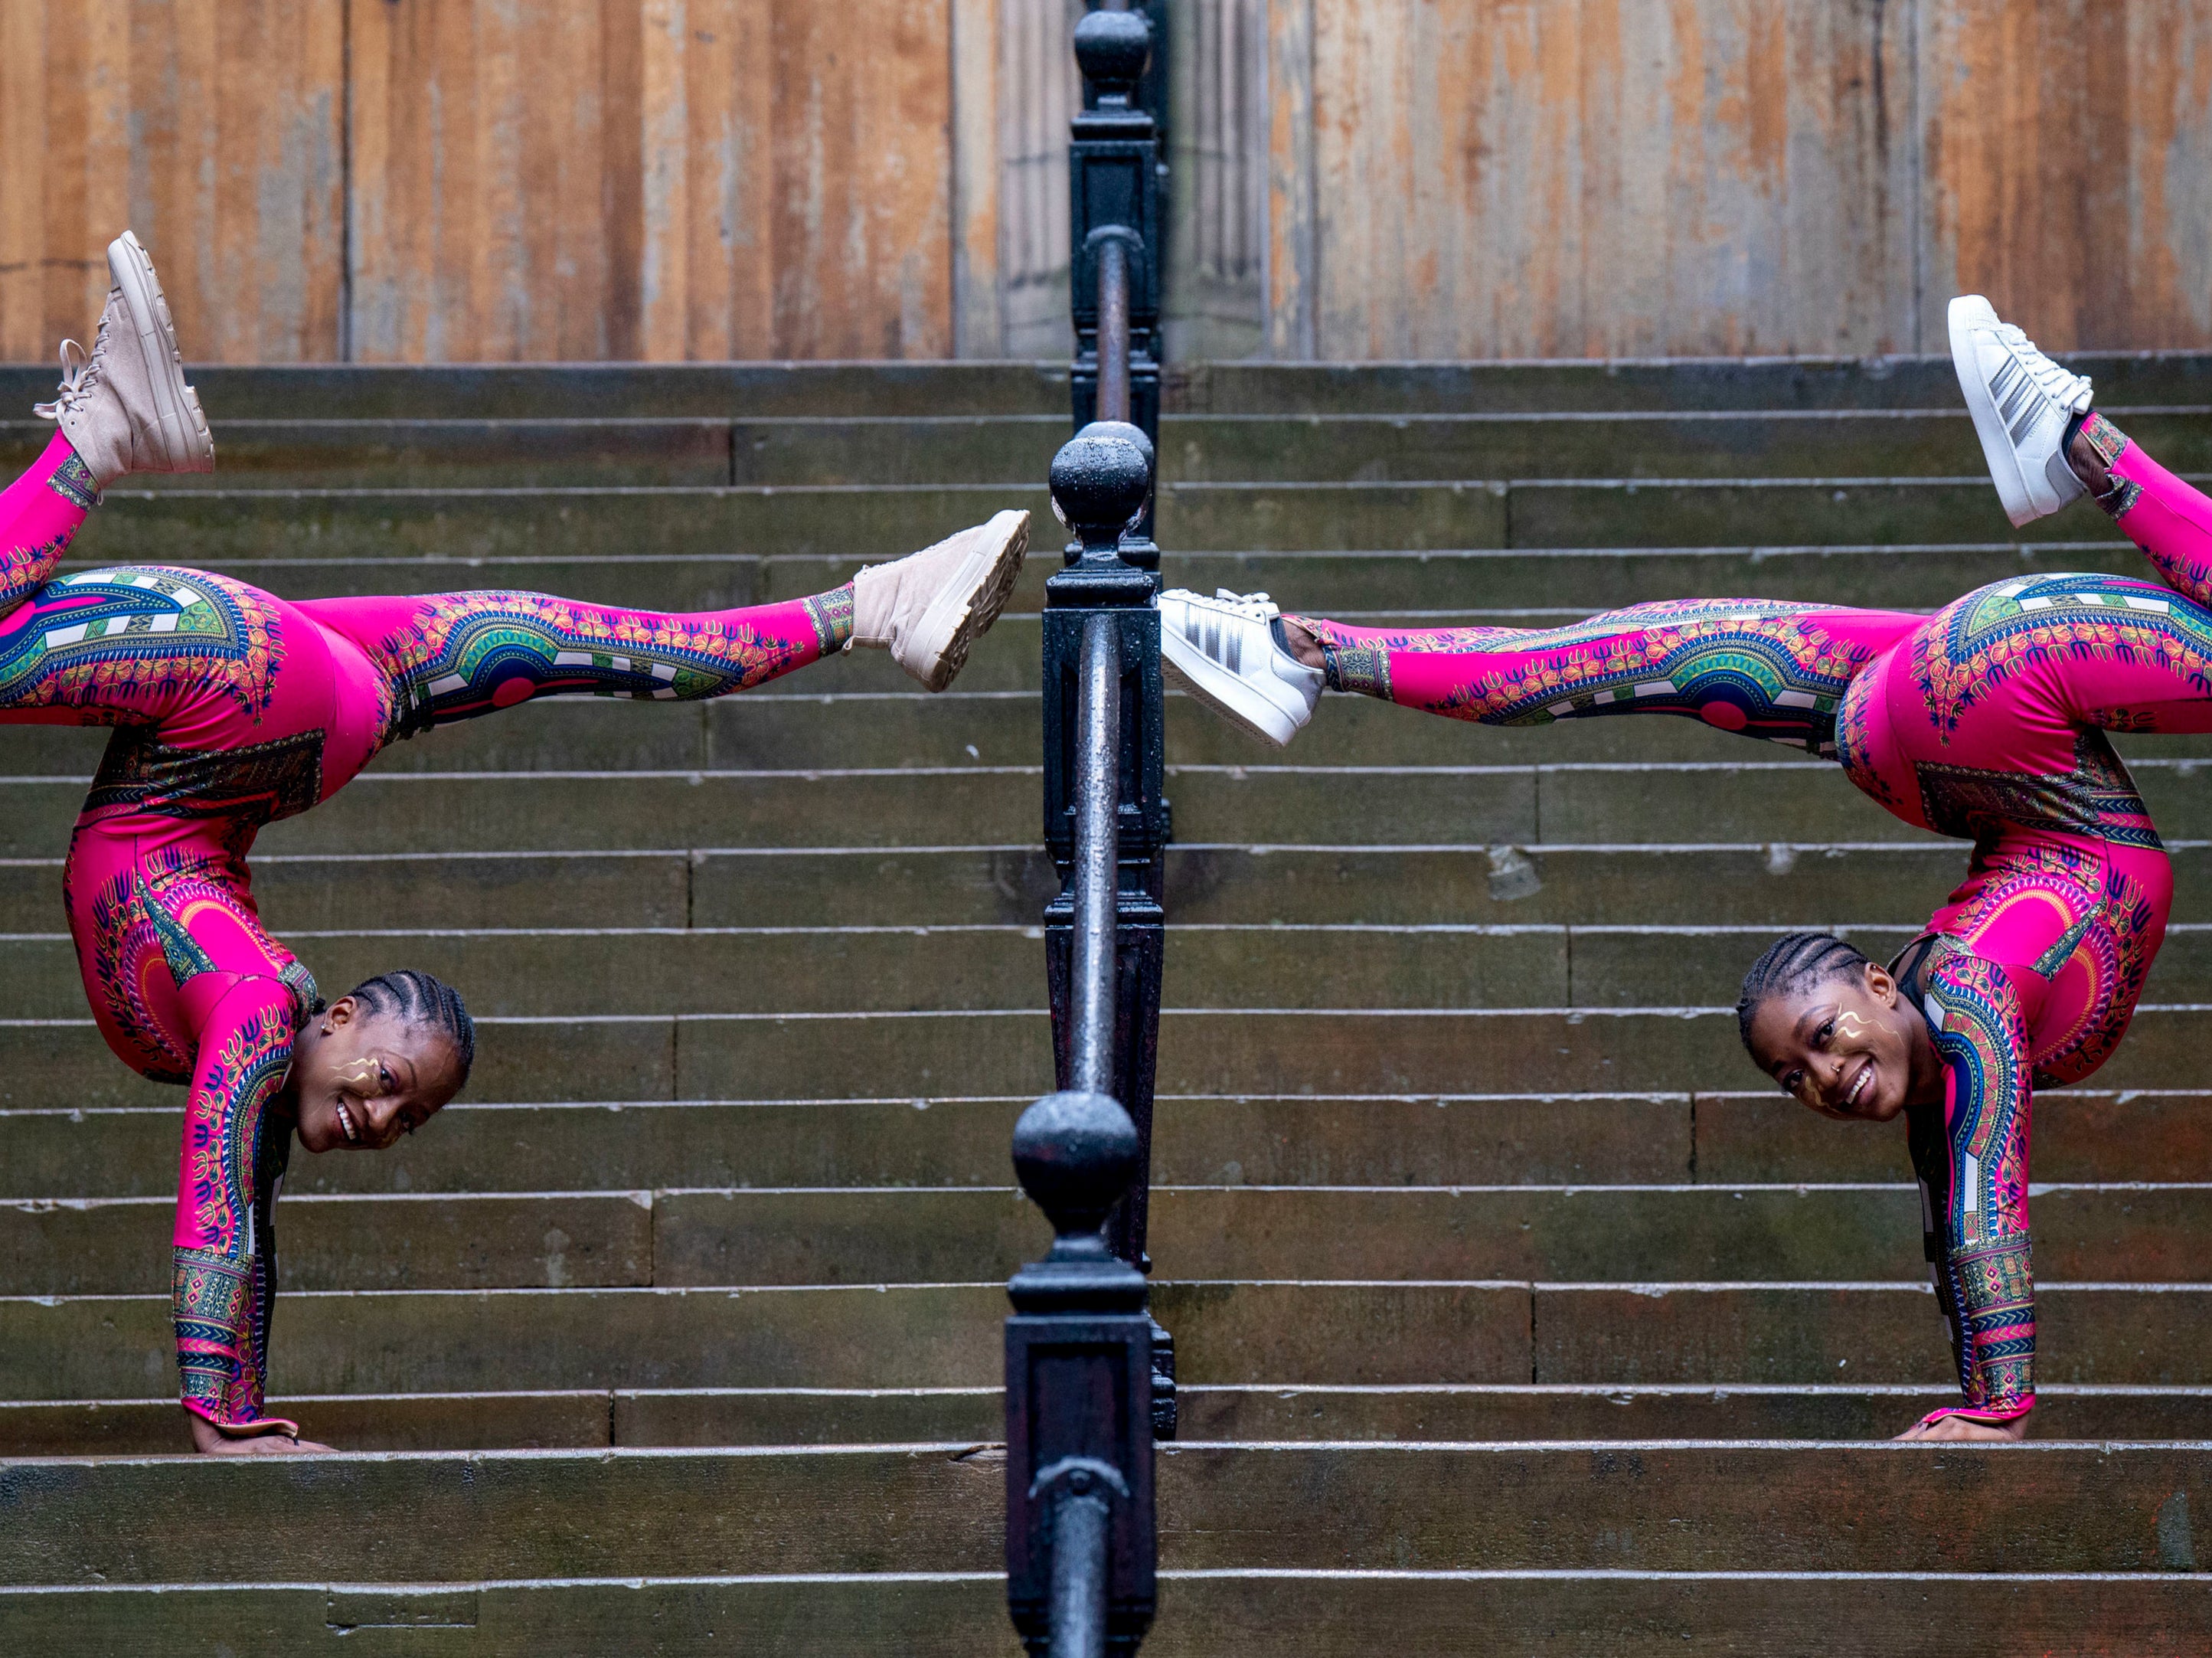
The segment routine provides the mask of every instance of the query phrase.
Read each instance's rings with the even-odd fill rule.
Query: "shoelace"
[[[98,384],[97,363],[100,348],[105,345],[105,320],[93,353],[88,355],[82,345],[72,338],[63,341],[59,355],[63,373],[58,395],[54,401],[33,405],[33,416],[58,422],[64,412],[71,411]],[[71,363],[72,352],[77,360]]]
[[[2045,355],[2018,326],[2007,323],[1999,325],[1996,336],[2044,391],[2062,401],[2070,395],[2080,382],[2080,377],[2069,373]]]

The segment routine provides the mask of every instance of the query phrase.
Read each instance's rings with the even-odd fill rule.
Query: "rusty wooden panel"
[[[353,229],[352,355],[368,362],[597,358],[635,354],[635,284],[619,279],[639,241],[636,144],[623,138],[638,127],[636,6],[562,0],[384,0],[351,7]]]
[[[951,353],[951,15],[948,0],[847,0],[831,7],[810,0],[776,0],[774,42],[775,312],[778,354],[795,357],[931,357]]]
[[[642,356],[653,360],[756,358],[774,356],[770,72],[773,9],[769,0],[652,0],[644,9],[641,64],[642,84],[642,262],[639,281]]]
[[[1005,326],[1000,296],[1000,149],[999,139],[1000,45],[1005,27],[999,0],[951,0],[952,174],[951,230],[954,353],[962,357],[997,357],[1005,352]]]
[[[2212,344],[2212,0],[1923,0],[1920,26],[1924,189],[1923,348],[1946,350],[1944,303],[1954,291],[1981,291],[2051,349],[2203,348]]]
[[[1904,348],[1912,338],[1909,40],[1884,0],[1311,0],[1314,242],[1309,270],[1283,269],[1284,232],[1276,235],[1276,336],[1299,332],[1285,302],[1308,290],[1316,350],[1336,358],[1866,351]],[[1276,202],[1300,189],[1278,110]]]
[[[387,0],[353,9],[354,354],[363,360],[938,357],[951,350],[949,0],[869,0],[834,7],[776,0]]]
[[[343,247],[341,138],[343,51],[338,8],[314,0],[5,0],[0,6],[0,357],[44,360],[64,334],[88,339],[107,285],[104,246],[122,228],[134,228],[156,254],[182,343],[194,358],[240,362],[327,358],[338,354]]]

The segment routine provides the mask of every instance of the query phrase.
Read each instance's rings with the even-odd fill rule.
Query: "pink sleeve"
[[[208,972],[192,978],[186,995],[195,1014],[205,1009],[185,1126],[173,1245],[173,1311],[183,1402],[186,1408],[230,1432],[298,1431],[295,1424],[263,1415],[270,1320],[276,1282],[272,1204],[290,1146],[285,1125],[270,1122],[269,1107],[289,1074],[297,1001],[292,986],[273,977]]]

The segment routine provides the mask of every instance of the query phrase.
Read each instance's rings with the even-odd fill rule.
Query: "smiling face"
[[[438,1030],[369,1010],[352,996],[342,997],[309,1023],[295,1040],[288,1092],[295,1106],[298,1140],[307,1151],[386,1149],[419,1126],[452,1098],[462,1081],[459,1062],[450,1039]]]
[[[1888,1122],[1911,1104],[1939,1103],[1942,1097],[1942,1066],[1920,1014],[1901,997],[1895,979],[1878,964],[1866,962],[1852,972],[1767,997],[1752,1015],[1748,1040],[1753,1058],[1789,1094],[1824,1115],[1842,1121]]]

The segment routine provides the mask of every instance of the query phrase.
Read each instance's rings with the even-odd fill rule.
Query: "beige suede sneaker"
[[[854,579],[853,646],[888,647],[901,667],[930,692],[946,689],[961,668],[973,643],[995,620],[1016,583],[1027,548],[1030,516],[1026,511],[1008,510],[921,552],[889,564],[866,568]]]
[[[35,405],[34,413],[56,421],[100,489],[131,472],[171,473],[206,472],[214,470],[214,446],[196,392],[185,380],[171,317],[150,258],[133,234],[127,230],[107,248],[112,286],[88,358],[76,340],[64,341],[60,352],[64,373],[59,396],[53,402]]]

